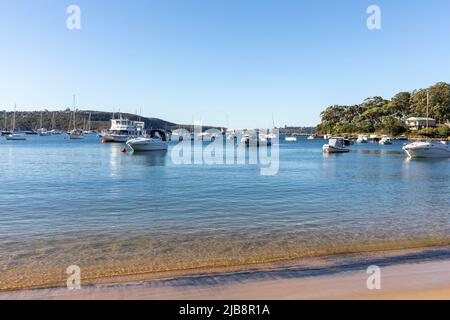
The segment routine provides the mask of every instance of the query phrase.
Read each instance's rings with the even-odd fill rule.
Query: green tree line
[[[371,133],[376,132],[394,135],[398,135],[408,133],[408,129],[404,121],[410,117],[425,117],[427,113],[427,91],[429,98],[429,108],[428,113],[430,117],[436,120],[439,125],[436,129],[431,129],[430,133],[435,133],[441,135],[449,135],[450,131],[446,124],[450,119],[450,84],[444,82],[440,82],[428,88],[415,90],[412,92],[400,92],[389,100],[383,98],[378,96],[368,98],[360,104],[352,105],[334,105],[329,107],[321,113],[321,122],[316,129],[319,134],[340,134]]]

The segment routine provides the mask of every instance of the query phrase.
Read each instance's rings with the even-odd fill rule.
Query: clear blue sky
[[[0,0],[0,109],[12,109],[15,102],[22,110],[57,110],[71,105],[73,92],[77,95],[78,107],[133,112],[141,107],[145,116],[153,116],[180,123],[190,123],[193,118],[214,125],[229,125],[235,127],[271,127],[273,114],[277,125],[316,125],[320,118],[320,112],[329,105],[358,103],[368,96],[380,95],[389,98],[398,91],[424,87],[439,81],[450,81],[450,0],[397,1],[386,0],[331,0],[327,1],[307,0],[107,0]],[[77,3],[82,9],[82,30],[70,32],[66,27],[66,7]],[[372,32],[366,28],[367,8],[371,4],[380,5],[382,15],[382,30]]]

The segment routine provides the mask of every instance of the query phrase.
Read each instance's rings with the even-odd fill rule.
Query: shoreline
[[[350,254],[301,260],[263,267],[256,267],[245,270],[219,270],[188,275],[173,275],[156,279],[143,275],[105,278],[97,284],[84,286],[81,290],[68,290],[62,287],[9,291],[0,292],[0,299],[148,299],[152,300],[167,299],[187,300],[192,299],[204,300],[241,299],[404,299],[450,299],[450,247],[399,250],[364,254]],[[378,265],[382,271],[382,290],[369,291],[366,287],[367,268],[372,265]]]

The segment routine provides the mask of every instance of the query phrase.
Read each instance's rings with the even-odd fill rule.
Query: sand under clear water
[[[402,153],[400,142],[388,147],[371,144],[352,147],[352,153],[325,157],[321,150],[322,141],[302,141],[292,144],[282,143],[280,153],[280,172],[275,176],[261,176],[258,166],[179,166],[172,163],[170,152],[140,155],[121,154],[122,145],[102,145],[96,138],[85,141],[65,141],[59,137],[34,137],[23,143],[0,141],[0,170],[0,290],[65,285],[67,277],[66,268],[71,265],[81,266],[83,281],[95,283],[107,277],[145,274],[148,278],[166,272],[189,274],[196,270],[206,272],[222,268],[248,269],[255,266],[310,257],[450,245],[450,160],[426,161],[408,161]]]

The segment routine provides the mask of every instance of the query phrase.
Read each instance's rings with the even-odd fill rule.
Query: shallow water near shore
[[[156,152],[143,154],[121,153],[122,144],[102,144],[95,137],[79,141],[66,141],[62,137],[32,137],[25,141],[6,141],[0,137],[0,290],[50,285],[65,285],[67,276],[65,272],[69,265],[80,265],[83,279],[90,280],[103,277],[169,271],[177,271],[248,265],[322,255],[450,245],[450,159],[409,161],[401,150],[402,142],[387,147],[376,144],[354,145],[348,154],[324,155],[321,148],[325,140],[301,140],[296,143],[280,142],[280,170],[276,176],[261,176],[259,167],[251,165],[175,165],[171,160],[171,149],[166,153]]]

